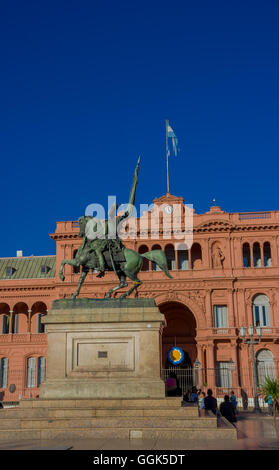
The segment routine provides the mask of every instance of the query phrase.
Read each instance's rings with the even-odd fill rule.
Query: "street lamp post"
[[[252,410],[256,413],[260,413],[261,411],[259,404],[258,395],[258,386],[256,366],[254,350],[254,346],[255,344],[259,344],[261,341],[261,327],[255,327],[256,333],[258,337],[257,340],[255,336],[254,327],[250,325],[247,329],[247,333],[248,333],[250,339],[245,339],[246,337],[246,328],[242,326],[240,329],[240,333],[243,343],[248,344],[251,346],[252,367],[253,369],[253,377],[254,399],[254,410]]]

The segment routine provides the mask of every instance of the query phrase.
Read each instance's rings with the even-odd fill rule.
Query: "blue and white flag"
[[[167,137],[172,139],[172,145],[174,154],[176,157],[179,150],[178,145],[178,140],[173,130],[170,125],[168,125],[167,130]]]

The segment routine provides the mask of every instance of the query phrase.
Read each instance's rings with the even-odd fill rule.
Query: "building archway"
[[[169,368],[171,365],[167,358],[168,351],[175,345],[181,348],[184,352],[184,360],[178,368],[192,368],[197,357],[196,336],[196,320],[191,310],[185,305],[176,301],[167,301],[158,306],[161,313],[165,315],[167,326],[163,329],[162,342],[162,368]]]

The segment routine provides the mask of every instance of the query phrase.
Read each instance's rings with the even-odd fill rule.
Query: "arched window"
[[[257,326],[270,326],[270,307],[269,300],[267,296],[263,294],[259,294],[254,297],[253,302],[253,313],[254,325]]]
[[[8,386],[8,358],[1,358],[0,361],[0,388],[7,388]]]
[[[266,267],[270,267],[272,266],[271,253],[270,243],[269,242],[265,242],[263,246],[264,254],[264,266]]]
[[[253,246],[253,263],[254,267],[261,267],[261,253],[260,244],[257,242],[255,242]]]
[[[31,320],[31,333],[35,334],[44,333],[45,333],[45,326],[42,322],[42,318],[47,314],[47,307],[45,303],[40,301],[38,301],[33,304],[31,309],[32,313]]]
[[[258,384],[260,385],[264,383],[265,382],[265,378],[268,377],[274,379],[275,377],[275,371],[273,355],[271,351],[266,349],[262,349],[257,353],[256,358],[256,364],[258,379]]]
[[[148,259],[144,258],[143,259],[143,263],[141,269],[141,271],[148,271],[149,269],[149,263]],[[143,254],[149,251],[147,246],[145,245],[141,245],[139,248],[139,253],[142,254]]]
[[[161,270],[158,265],[154,262],[152,262],[152,271],[161,271]],[[152,245],[152,250],[161,250],[161,246],[159,245],[154,245],[153,247]]]
[[[35,387],[36,368],[36,359],[33,357],[29,357],[27,360],[27,388],[31,388]]]
[[[45,357],[39,357],[37,361],[37,386],[39,387],[41,383],[45,381],[46,371],[46,361]]]
[[[80,268],[82,267],[78,266],[74,266],[73,269],[73,273],[76,274],[80,273]],[[74,259],[78,250],[76,250],[78,249],[74,250],[73,255],[73,259]]]
[[[167,245],[165,248],[165,252],[167,260],[168,269],[170,270],[174,270],[176,269],[175,252],[173,245]]]
[[[23,302],[18,302],[13,308],[13,313],[14,329],[11,331],[14,333],[18,333],[23,334],[29,332],[28,313],[29,308],[28,305]]]
[[[196,243],[195,242],[192,246],[191,251],[192,269],[200,268],[202,263],[202,252],[200,244]]]
[[[243,267],[251,267],[251,260],[250,251],[250,247],[249,243],[244,243],[243,246]]]

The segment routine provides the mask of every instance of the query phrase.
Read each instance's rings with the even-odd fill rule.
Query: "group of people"
[[[225,394],[224,399],[220,406],[218,411],[217,399],[213,395],[212,389],[207,389],[207,396],[201,389],[197,390],[196,387],[192,387],[192,391],[184,393],[183,398],[182,404],[190,401],[198,404],[199,409],[211,410],[214,414],[224,416],[228,421],[232,423],[236,422],[237,408],[237,398],[232,390],[230,396]]]
[[[193,386],[190,390],[183,392],[182,406],[186,405],[190,402],[197,404],[201,410],[203,409],[212,411],[216,415],[220,415],[225,417],[228,421],[232,423],[236,422],[237,408],[237,399],[233,391],[231,391],[230,396],[225,394],[224,400],[220,405],[218,410],[217,399],[213,395],[212,389],[207,389],[207,396],[204,391]],[[171,373],[166,381],[166,396],[182,396],[182,390],[179,384],[179,382],[175,373]]]

